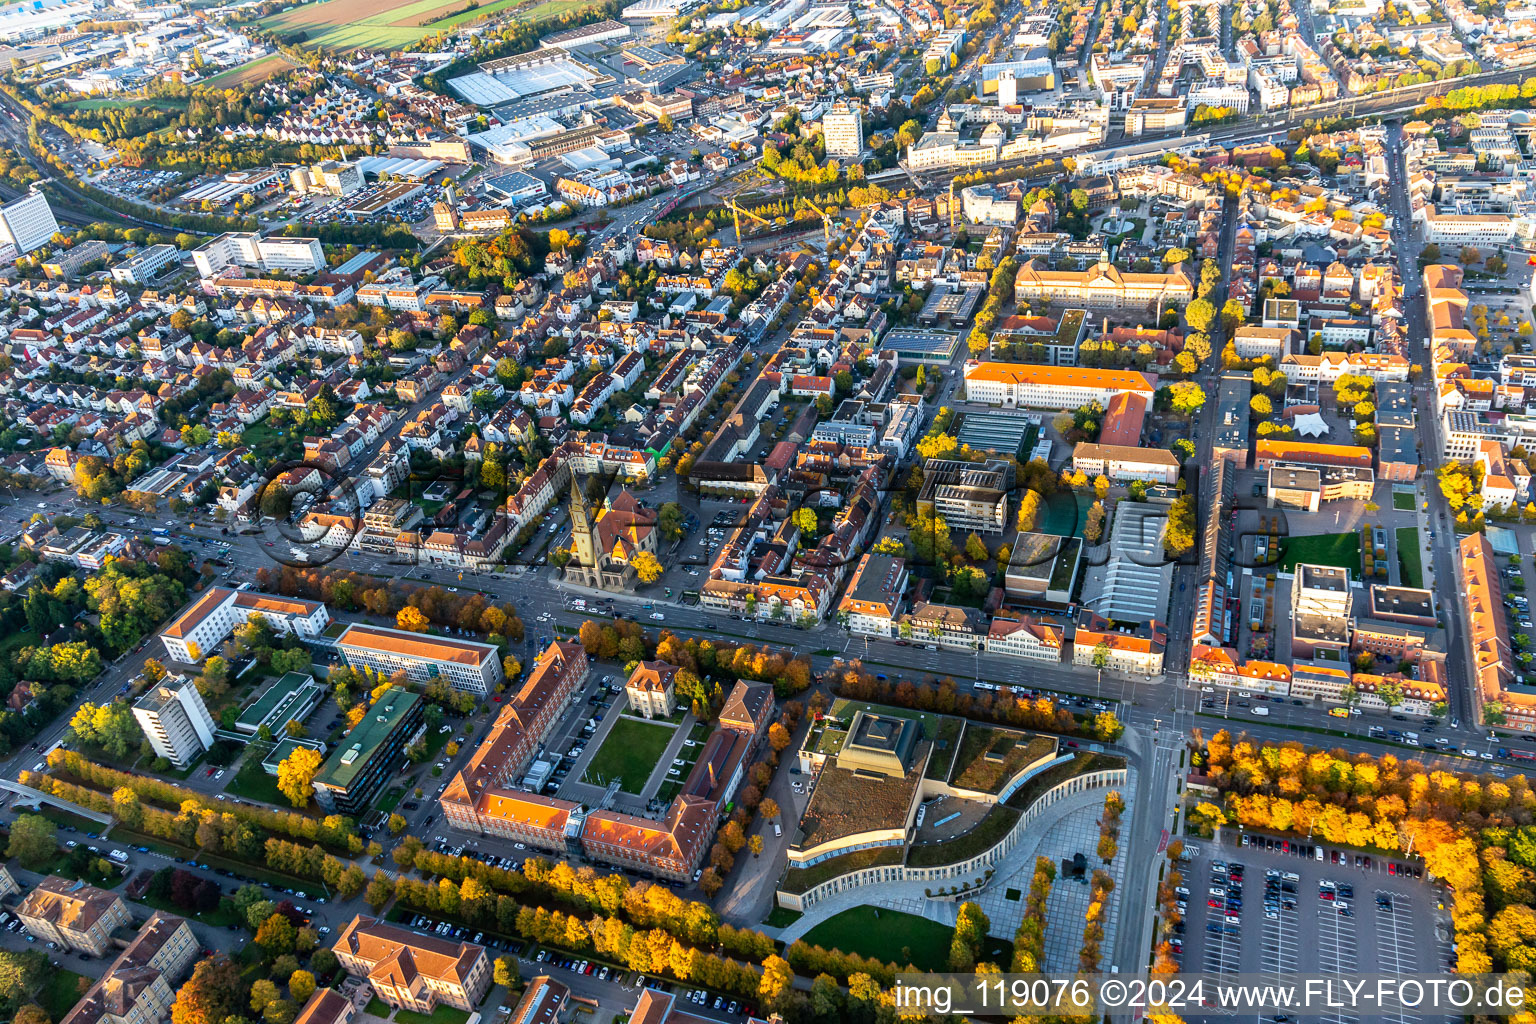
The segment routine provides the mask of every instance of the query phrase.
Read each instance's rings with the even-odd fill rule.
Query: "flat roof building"
[[[336,646],[351,668],[368,665],[387,677],[402,669],[414,680],[423,681],[444,677],[454,688],[484,695],[504,677],[500,653],[496,645],[461,639],[454,639],[353,622],[337,639]]]
[[[157,755],[165,758],[179,769],[185,769],[205,750],[213,745],[216,726],[192,678],[186,676],[168,675],[144,693],[133,705],[134,717]]]
[[[406,749],[424,729],[423,701],[420,695],[391,686],[375,701],[361,721],[340,740],[336,748],[322,765],[314,780],[316,802],[328,811],[355,814],[365,809],[386,780],[394,776],[398,760]]]

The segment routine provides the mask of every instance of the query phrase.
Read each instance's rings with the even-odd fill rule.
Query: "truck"
[[[1270,710],[1268,707],[1261,706],[1250,709],[1255,716],[1266,717],[1270,715]]]
[[[152,535],[156,537],[165,537],[169,535],[169,529],[162,527],[158,527],[151,530]]]

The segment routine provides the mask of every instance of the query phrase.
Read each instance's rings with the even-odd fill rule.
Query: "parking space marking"
[[[1291,896],[1287,894],[1281,894],[1282,905],[1274,911],[1277,915],[1274,919],[1265,916],[1261,949],[1261,972],[1272,977],[1277,982],[1281,981],[1283,976],[1293,974],[1298,970],[1299,958],[1298,926],[1299,922],[1299,900],[1292,909],[1286,909],[1282,903]],[[1262,1014],[1257,1019],[1258,1024],[1264,1024],[1266,1019]]]
[[[1357,945],[1353,918],[1346,918],[1340,914],[1334,902],[1317,899],[1318,926],[1317,931],[1319,962],[1319,973],[1341,977],[1355,975],[1358,970]],[[1334,1024],[1358,1024],[1360,1017],[1340,1011],[1323,1015],[1318,1019]]]
[[[1383,972],[1396,975],[1412,975],[1420,973],[1413,932],[1399,907],[1411,905],[1406,894],[1377,889],[1375,896],[1391,898],[1394,909],[1388,910],[1378,905],[1373,906],[1376,928],[1377,959]],[[1383,1019],[1398,1024],[1422,1024],[1421,1015],[1400,1011],[1382,1014]]]

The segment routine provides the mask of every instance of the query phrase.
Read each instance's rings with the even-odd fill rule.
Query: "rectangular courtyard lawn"
[[[1423,588],[1422,553],[1419,549],[1420,544],[1418,528],[1414,527],[1401,527],[1396,530],[1397,552],[1401,570],[1401,582],[1404,587]]]
[[[605,785],[617,778],[623,791],[639,795],[673,735],[675,727],[622,716],[613,726],[601,747],[588,765],[582,780],[594,785]]]
[[[1361,570],[1360,538],[1358,533],[1348,533],[1305,536],[1293,536],[1282,539],[1280,571],[1291,572],[1298,563],[1304,563],[1339,567],[1349,570],[1353,579],[1359,579]]]
[[[1413,511],[1415,507],[1415,495],[1412,493],[1394,491],[1392,495],[1393,503],[1393,509],[1401,511]]]

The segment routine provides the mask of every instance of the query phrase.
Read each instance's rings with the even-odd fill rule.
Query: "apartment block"
[[[473,1013],[492,983],[492,965],[484,947],[467,943],[449,942],[386,923],[375,918],[358,915],[343,929],[332,950],[347,973],[366,979],[378,997],[388,1005],[430,1015],[441,1004]]]
[[[185,919],[156,910],[127,946],[59,1024],[154,1024],[169,1020],[179,981],[200,954],[200,944]]]
[[[133,705],[133,715],[158,756],[166,758],[179,769],[185,769],[200,754],[213,745],[216,726],[192,678],[171,674],[146,691]]]
[[[128,906],[120,896],[78,880],[50,875],[35,887],[21,903],[16,913],[26,931],[41,941],[52,941],[67,949],[102,957],[111,946],[113,931],[132,924]]]

